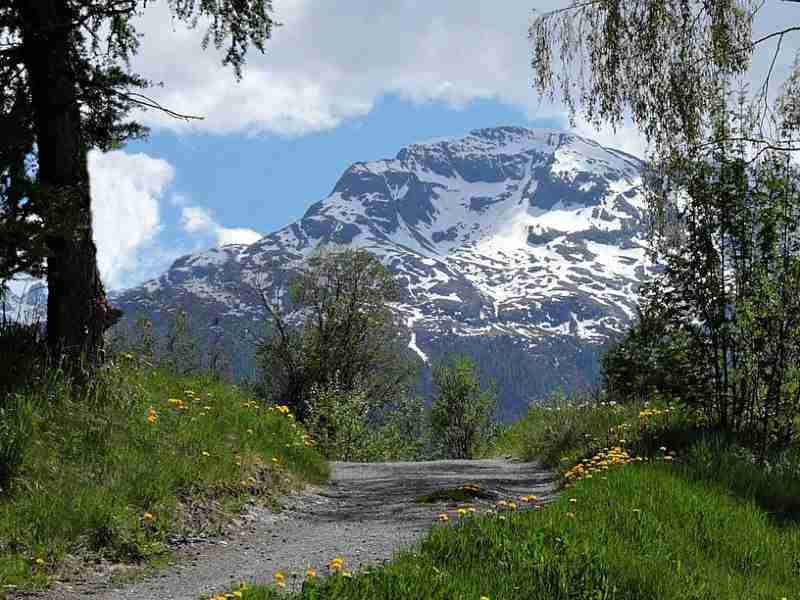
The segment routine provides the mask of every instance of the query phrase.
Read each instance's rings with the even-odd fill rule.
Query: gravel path
[[[168,599],[190,600],[230,590],[239,581],[270,583],[277,569],[303,574],[310,564],[323,573],[329,560],[339,554],[346,559],[346,568],[352,569],[389,560],[399,548],[406,547],[422,537],[433,524],[436,514],[446,508],[446,503],[416,504],[415,497],[441,489],[475,482],[492,496],[483,503],[492,504],[496,501],[533,493],[544,503],[553,497],[553,475],[535,463],[525,463],[502,459],[483,460],[379,463],[333,463],[330,483],[321,487],[312,486],[282,499],[283,510],[276,514],[262,508],[252,507],[247,517],[247,526],[236,537],[188,545],[180,549],[175,564],[144,577],[135,583],[113,588],[106,582],[58,583],[39,599],[66,600],[89,598],[100,600]]]

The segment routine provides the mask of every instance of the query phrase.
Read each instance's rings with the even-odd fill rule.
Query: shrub
[[[382,408],[380,417],[372,422],[367,452],[367,459],[372,461],[409,460],[416,461],[430,459],[432,454],[429,418],[423,401],[414,395],[408,394],[397,401]]]
[[[366,391],[360,386],[353,390],[345,389],[336,379],[333,384],[323,387],[316,385],[311,387],[310,404],[305,424],[309,433],[315,441],[320,452],[329,459],[346,461],[364,459],[367,447],[368,418],[371,408]]]
[[[414,364],[407,359],[408,350],[401,341],[399,320],[391,305],[398,300],[399,287],[391,274],[377,257],[364,250],[322,250],[306,259],[299,274],[289,281],[287,293],[277,305],[267,301],[267,288],[261,289],[264,308],[268,316],[265,334],[256,347],[257,362],[262,375],[261,388],[267,401],[288,405],[300,421],[305,423],[311,402],[312,388],[327,388],[337,378],[335,387],[356,392],[359,386],[382,403],[392,402],[401,396],[414,375]]]
[[[495,393],[492,385],[487,389],[483,389],[474,360],[464,355],[452,355],[434,367],[433,380],[435,391],[431,409],[431,427],[434,438],[440,441],[446,456],[450,458],[465,459],[472,458],[480,446],[494,436],[497,406]]]

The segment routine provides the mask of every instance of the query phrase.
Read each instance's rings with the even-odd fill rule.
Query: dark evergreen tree
[[[109,306],[98,271],[93,237],[87,154],[89,148],[110,149],[147,134],[144,126],[124,120],[133,107],[162,109],[177,117],[187,117],[165,109],[139,91],[152,84],[129,70],[129,60],[141,43],[132,20],[152,2],[148,0],[0,0],[0,12],[0,217],[0,282],[19,272],[46,273],[48,284],[47,339],[52,354],[76,359],[82,356],[94,363],[102,349],[104,329],[120,315]],[[192,26],[205,22],[209,23],[203,47],[213,40],[215,47],[228,46],[223,64],[232,66],[238,78],[250,44],[262,52],[273,28],[270,0],[167,0],[174,16]],[[25,163],[34,156],[36,164],[27,169]]]

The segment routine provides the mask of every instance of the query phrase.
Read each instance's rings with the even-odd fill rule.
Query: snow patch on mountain
[[[459,139],[441,139],[402,148],[394,158],[355,163],[342,174],[329,196],[311,206],[300,219],[250,245],[221,247],[179,259],[164,276],[117,296],[118,303],[136,305],[145,297],[150,308],[178,300],[204,313],[262,319],[261,292],[277,298],[305,258],[320,247],[362,247],[377,255],[402,285],[402,300],[395,308],[408,329],[407,346],[427,363],[434,345],[443,339],[508,337],[534,353],[559,338],[595,347],[626,328],[635,314],[638,287],[653,269],[645,253],[642,160],[566,131],[501,127],[474,131]],[[564,365],[564,357],[554,357],[550,364]]]

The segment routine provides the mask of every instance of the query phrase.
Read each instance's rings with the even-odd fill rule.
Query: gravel
[[[50,600],[76,600],[80,598],[103,600],[165,599],[192,600],[231,590],[239,581],[269,583],[275,571],[281,569],[287,573],[287,588],[292,586],[292,571],[299,573],[298,585],[310,565],[322,575],[329,560],[340,555],[345,558],[345,568],[352,570],[390,560],[399,549],[406,548],[422,537],[434,523],[437,514],[447,507],[446,503],[417,504],[414,498],[441,489],[476,482],[489,496],[472,504],[490,506],[497,500],[532,494],[547,503],[553,496],[553,474],[536,464],[503,459],[379,463],[333,463],[331,480],[324,486],[311,486],[281,499],[282,510],[276,513],[259,506],[250,506],[237,532],[224,538],[183,540],[172,564],[123,584],[111,584],[113,568],[105,569],[103,575],[92,574],[86,564],[83,580],[79,577],[70,582],[57,582],[45,593],[26,596]]]

